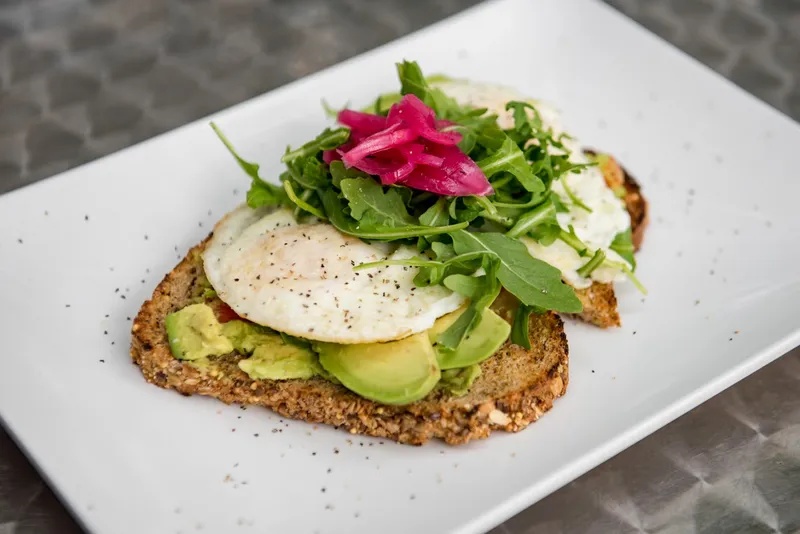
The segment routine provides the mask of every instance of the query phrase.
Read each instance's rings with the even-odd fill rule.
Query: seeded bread
[[[641,192],[641,188],[634,178],[612,157],[608,157],[601,168],[607,184],[613,189],[624,186],[625,192],[624,200],[631,219],[632,241],[637,252],[641,246],[648,221],[648,204]],[[621,325],[620,317],[617,308],[617,301],[612,284],[595,282],[591,287],[576,290],[576,294],[583,305],[583,310],[577,317],[591,324],[604,328],[617,327]],[[590,154],[595,154],[591,151],[586,152]]]
[[[199,394],[214,397],[224,402],[265,406],[286,417],[314,423],[330,424],[356,434],[366,434],[418,446],[435,437],[453,445],[487,437],[494,429],[515,432],[523,429],[551,408],[554,400],[565,393],[568,381],[568,346],[561,319],[555,314],[532,315],[529,329],[532,349],[528,350],[508,342],[481,365],[482,373],[466,396],[458,398],[436,389],[425,398],[408,406],[387,406],[361,398],[343,387],[319,378],[304,380],[253,380],[236,365],[242,356],[234,353],[218,358],[210,369],[202,371],[173,357],[170,351],[164,325],[166,315],[188,305],[201,291],[205,283],[201,255],[204,242],[194,248],[158,286],[151,299],[144,303],[133,324],[131,355],[148,382],[187,395]],[[513,297],[504,292],[492,307],[508,320],[513,306]],[[221,302],[212,299],[209,303],[216,310]]]

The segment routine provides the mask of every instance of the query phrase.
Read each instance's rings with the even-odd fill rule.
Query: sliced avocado
[[[434,344],[440,368],[444,370],[467,367],[481,362],[495,353],[508,338],[511,328],[509,324],[494,312],[488,308],[483,311],[481,320],[476,328],[467,334],[455,350],[449,350]],[[451,313],[439,318],[428,332],[431,342],[435,344],[437,337],[456,321],[466,308],[461,308]]]
[[[307,379],[323,373],[316,354],[309,349],[300,347],[296,345],[284,343],[278,335],[273,335],[269,341],[263,340],[255,349],[251,357],[239,361],[238,366],[253,379],[270,379],[274,380],[297,379]]]
[[[211,308],[205,304],[194,304],[166,316],[165,325],[171,351],[176,358],[183,360],[197,360],[210,356],[224,355],[233,351],[234,347],[230,340],[222,334],[222,328]]]
[[[280,342],[280,336],[270,329],[256,324],[239,320],[227,321],[222,326],[222,334],[231,341],[236,351],[243,353],[252,353],[259,345],[272,342],[276,336]]]
[[[438,386],[448,391],[453,395],[458,397],[466,395],[473,383],[481,374],[481,368],[477,363],[468,367],[463,368],[451,369],[442,371],[442,376]]]
[[[399,405],[409,404],[424,397],[432,390],[439,380],[441,375],[435,352],[427,334],[423,332],[397,341],[354,345],[319,344],[315,347],[319,353],[319,361],[323,368],[338,379],[344,386],[363,397],[380,403]]]
[[[322,369],[318,362],[317,356],[309,347],[289,342],[283,335],[262,326],[256,324],[238,320],[233,320],[222,325],[222,333],[230,340],[237,352],[253,355],[238,362],[238,366],[253,379],[271,379],[275,380],[290,379],[305,379],[322,373]]]

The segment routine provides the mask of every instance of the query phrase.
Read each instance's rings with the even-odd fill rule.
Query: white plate
[[[318,101],[366,103],[378,92],[396,88],[393,62],[405,58],[421,60],[424,70],[507,84],[561,105],[568,126],[589,143],[618,155],[641,182],[652,203],[652,223],[640,258],[640,276],[651,292],[646,299],[627,286],[619,292],[624,328],[611,332],[570,324],[571,376],[568,394],[540,421],[517,435],[502,435],[458,449],[435,444],[417,449],[280,419],[263,409],[240,410],[203,397],[187,398],[147,385],[128,357],[130,318],[187,248],[202,238],[215,220],[241,200],[248,183],[203,120],[39,184],[0,197],[0,333],[3,367],[0,377],[1,418],[90,531],[99,533],[252,532],[476,532],[485,531],[798,344],[800,304],[796,153],[800,143],[799,127],[602,5],[590,0],[508,0],[486,4],[400,41],[223,112],[214,117],[244,154],[262,162],[265,176],[277,176],[282,149],[317,133],[325,121]]]

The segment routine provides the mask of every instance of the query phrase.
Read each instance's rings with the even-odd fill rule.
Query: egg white
[[[415,248],[381,243],[369,243],[341,233],[328,223],[317,221],[298,224],[287,209],[254,209],[242,205],[222,219],[217,225],[203,255],[206,275],[220,298],[242,317],[261,325],[305,339],[348,344],[390,341],[429,329],[437,318],[457,309],[464,301],[463,297],[441,286],[417,287],[412,280],[419,269],[405,266],[390,266],[354,272],[353,267],[362,263],[390,259],[401,259],[418,255]]]

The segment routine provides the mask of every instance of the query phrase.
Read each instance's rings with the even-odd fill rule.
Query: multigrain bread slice
[[[433,438],[440,438],[450,444],[462,444],[474,439],[486,438],[494,429],[515,432],[523,429],[551,408],[554,400],[565,393],[568,381],[568,346],[561,319],[553,313],[531,316],[529,328],[532,349],[528,350],[508,342],[480,366],[482,373],[465,396],[456,397],[436,389],[425,398],[407,406],[382,405],[357,396],[345,388],[320,378],[304,380],[253,380],[236,365],[242,356],[234,353],[218,358],[211,369],[202,370],[174,358],[170,351],[164,324],[166,315],[194,302],[205,283],[201,255],[207,240],[194,248],[158,286],[151,299],[144,303],[133,324],[131,355],[149,383],[187,395],[198,394],[214,397],[224,402],[265,406],[284,416],[309,422],[330,424],[356,434],[363,434],[419,445]],[[492,306],[509,321],[513,307],[513,297],[504,292]],[[222,301],[212,300],[208,303],[217,311]]]
[[[631,220],[632,241],[636,252],[640,249],[648,221],[648,204],[641,191],[640,184],[610,155],[601,167],[606,183],[613,189],[624,188],[625,192],[624,201]],[[617,301],[612,283],[595,283],[586,289],[577,289],[576,293],[583,306],[583,311],[576,316],[587,322],[603,328],[617,327],[621,325],[620,317],[617,309]],[[594,151],[586,150],[588,154],[595,155]]]

